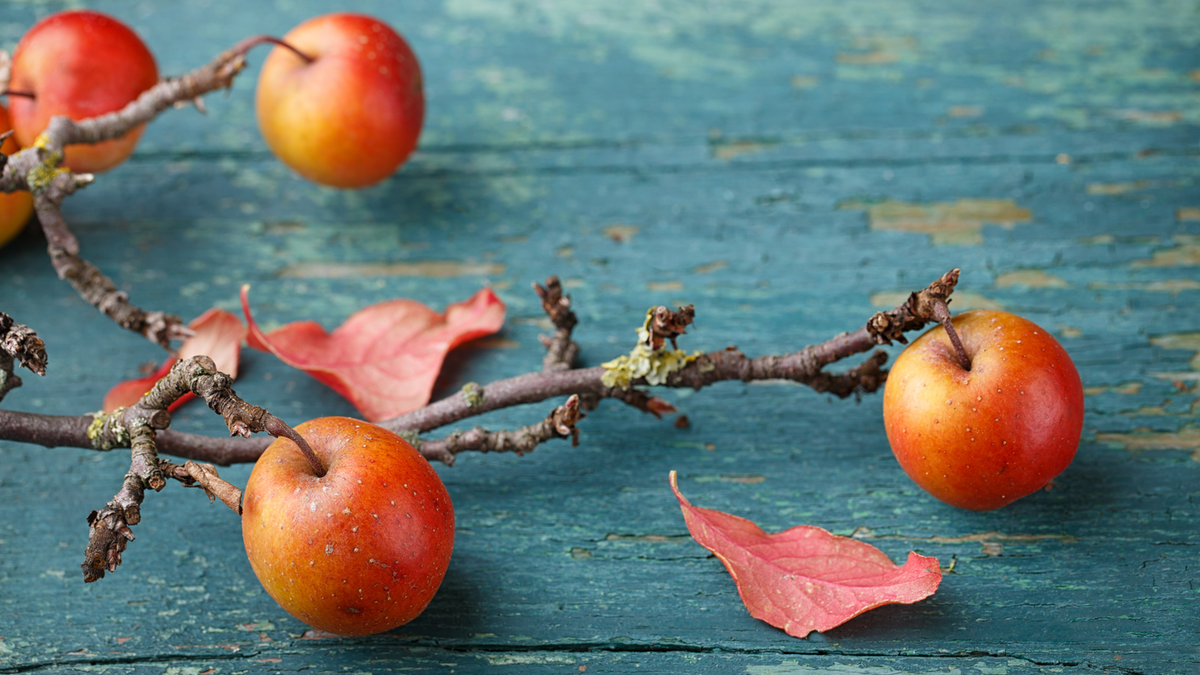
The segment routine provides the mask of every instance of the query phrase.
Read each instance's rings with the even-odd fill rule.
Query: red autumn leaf
[[[448,306],[444,314],[439,314],[417,301],[400,299],[375,304],[358,311],[332,333],[328,333],[315,321],[294,322],[264,334],[253,320],[248,303],[248,286],[243,286],[241,294],[243,308],[249,327],[248,345],[272,353],[286,363],[302,370],[348,399],[371,422],[383,420],[420,408],[428,402],[446,353],[460,344],[498,331],[504,322],[505,305],[490,289],[482,289],[467,301]]]
[[[167,374],[177,361],[199,355],[206,355],[212,358],[218,369],[236,379],[239,363],[240,345],[246,334],[246,329],[238,318],[230,312],[216,308],[212,308],[188,324],[195,334],[183,342],[177,353],[178,357],[169,357],[152,375],[119,383],[106,394],[103,405],[105,411],[110,412],[119,407],[134,405],[160,379]],[[172,411],[195,396],[189,392],[168,407]]]
[[[692,506],[678,491],[675,471],[670,472],[670,484],[680,504],[689,532],[696,541],[716,555],[734,578],[743,601],[751,615],[802,639],[814,630],[825,631],[877,606],[896,603],[910,604],[926,598],[936,590],[942,577],[937,559],[910,552],[905,565],[897,567],[882,551],[864,542],[835,535],[815,526],[798,526],[776,534],[767,534],[749,520],[714,510]]]

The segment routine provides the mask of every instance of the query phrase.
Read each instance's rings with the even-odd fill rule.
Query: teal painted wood
[[[608,403],[582,423],[583,445],[547,444],[528,457],[463,456],[454,468],[438,467],[456,504],[459,532],[448,578],[428,611],[410,625],[374,639],[311,639],[262,592],[243,556],[237,517],[176,486],[148,496],[124,565],[103,582],[84,586],[77,575],[90,510],[109,500],[128,464],[120,455],[0,444],[0,672],[236,672],[315,671],[519,672],[980,673],[1183,673],[1200,669],[1197,561],[1200,466],[1196,429],[1200,313],[1197,79],[1200,35],[1193,6],[1177,2],[991,3],[949,8],[940,3],[609,3],[597,6],[461,1],[361,4],[408,35],[424,65],[430,110],[420,153],[383,186],[346,194],[299,181],[265,151],[252,116],[254,65],[205,117],[184,109],[153,123],[132,160],[69,200],[66,211],[87,256],[143,305],[193,317],[214,304],[235,310],[237,289],[248,282],[257,317],[267,325],[314,317],[331,328],[361,305],[403,295],[440,307],[490,283],[510,306],[502,338],[453,353],[436,395],[539,367],[541,312],[528,284],[554,273],[564,278],[582,319],[576,335],[589,366],[626,351],[647,305],[695,302],[699,318],[683,345],[706,350],[736,344],[750,355],[788,351],[857,327],[872,313],[956,265],[965,271],[955,307],[1003,306],[1052,330],[1072,354],[1088,389],[1084,439],[1075,462],[1053,487],[995,513],[963,513],[924,496],[895,466],[882,431],[879,397],[834,402],[795,385],[729,383],[700,392],[661,392],[691,418],[687,431]],[[722,565],[689,539],[665,477],[675,468],[692,503],[743,515],[774,531],[804,522],[867,538],[897,560],[911,549],[955,565],[936,595],[917,605],[881,607],[825,634],[799,641],[747,616]],[[0,308],[37,329],[52,354],[48,378],[30,378],[3,403],[13,409],[73,415],[96,409],[107,388],[162,354],[143,340],[116,330],[55,277],[33,233],[0,250]],[[95,3],[138,27],[170,74],[185,71],[252,32],[279,32],[330,7],[317,3]],[[331,391],[264,354],[245,350],[238,393],[293,421],[354,410]],[[461,276],[314,278],[312,262],[463,263]],[[0,1],[0,42],[10,47],[32,21],[60,4]],[[221,434],[219,420],[194,403],[175,416],[175,428]],[[494,429],[541,418],[550,402],[477,420]],[[897,204],[914,206],[926,231],[899,231]],[[991,199],[978,223],[952,204]],[[249,466],[221,471],[243,485]]]

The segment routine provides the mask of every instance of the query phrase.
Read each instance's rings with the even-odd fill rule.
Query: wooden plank
[[[210,96],[208,118],[180,110],[153,123],[135,158],[68,201],[67,214],[88,256],[143,305],[193,317],[214,304],[235,310],[238,287],[249,282],[255,315],[267,325],[314,317],[331,328],[363,304],[404,295],[441,307],[490,284],[510,306],[510,321],[497,340],[453,353],[437,394],[538,368],[540,311],[528,283],[561,275],[583,319],[576,333],[589,366],[626,351],[648,305],[695,302],[699,317],[682,346],[714,350],[734,343],[750,354],[785,352],[852,328],[952,266],[965,270],[955,308],[997,306],[1025,315],[1056,334],[1074,357],[1088,391],[1084,439],[1076,461],[1054,486],[995,513],[960,512],[926,497],[895,466],[882,431],[879,397],[833,402],[794,385],[729,383],[703,392],[661,392],[690,417],[687,431],[608,403],[582,423],[583,445],[547,444],[528,457],[468,456],[440,471],[456,504],[459,530],[449,576],[428,611],[413,623],[378,638],[317,639],[264,595],[243,556],[237,517],[176,486],[149,496],[124,565],[106,580],[84,587],[77,576],[89,511],[109,500],[128,463],[120,455],[0,444],[0,673],[103,669],[125,672],[346,671],[889,673],[1189,672],[1198,668],[1195,558],[1200,467],[1196,430],[1200,303],[1195,24],[1190,6],[1170,2],[994,3],[953,8],[920,3],[751,3],[725,8],[618,2],[580,12],[574,5],[473,2],[364,3],[410,36],[424,63],[430,103],[427,131],[414,161],[382,186],[348,194],[307,185],[274,160],[258,139],[251,110],[253,66],[227,99]],[[771,531],[806,522],[872,542],[897,560],[911,549],[955,565],[937,594],[918,605],[882,607],[826,634],[799,641],[747,616],[722,565],[689,539],[665,478],[673,468],[692,503],[749,517]],[[114,328],[53,276],[39,235],[28,234],[0,250],[0,308],[39,330],[51,354],[49,377],[30,378],[3,403],[14,409],[70,415],[96,409],[106,389],[162,352]],[[319,10],[316,3],[206,5],[94,3],[140,29],[169,72],[183,72],[253,31],[282,31]],[[333,392],[264,354],[246,350],[238,393],[290,420],[355,412]],[[12,43],[35,15],[58,7],[0,1],[0,42]],[[221,434],[219,420],[195,403],[176,414],[175,428]],[[550,402],[479,419],[493,429],[527,423],[543,416]],[[249,466],[221,471],[244,485]]]

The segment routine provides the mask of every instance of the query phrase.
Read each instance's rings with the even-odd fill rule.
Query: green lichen
[[[463,386],[462,390],[462,394],[468,406],[472,408],[479,406],[485,400],[485,393],[482,387],[478,384],[474,382],[470,382]]]
[[[698,351],[688,354],[682,350],[668,348],[665,343],[657,351],[649,347],[650,338],[649,325],[655,309],[651,308],[647,313],[643,326],[637,329],[638,343],[628,355],[623,355],[601,365],[606,371],[602,377],[602,383],[606,386],[627,389],[634,380],[642,378],[650,385],[664,384],[670,374],[680,370],[700,356],[703,352]]]
[[[37,147],[43,151],[40,155],[42,161],[26,174],[26,182],[31,192],[36,195],[48,187],[57,175],[68,172],[68,169],[59,166],[63,160],[63,153],[59,151],[52,151],[47,148],[49,137],[43,132],[35,141],[32,147]]]
[[[418,431],[405,429],[396,432],[399,436],[415,448],[418,448],[420,444],[419,433]]]
[[[92,413],[94,419],[89,425],[86,433],[94,448],[103,451],[108,451],[116,447],[127,447],[131,440],[129,433],[123,425],[117,422],[126,408],[122,407],[115,410],[110,414],[103,411]]]

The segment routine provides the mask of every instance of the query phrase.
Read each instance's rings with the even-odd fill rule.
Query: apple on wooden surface
[[[18,145],[29,147],[45,129],[53,116],[64,115],[75,120],[93,117],[121,109],[158,82],[158,71],[153,55],[132,29],[110,16],[89,10],[74,10],[54,14],[36,23],[20,40],[13,53],[10,91],[27,93],[33,96],[10,95],[9,101],[13,126]],[[119,164],[131,154],[144,128],[140,126],[122,137],[94,144],[70,145],[64,150],[64,165],[76,172],[100,172]]]
[[[1081,378],[1066,351],[1047,331],[1020,316],[998,311],[970,311],[954,317],[952,323],[969,357],[970,370],[962,368],[945,328],[937,326],[920,337],[901,354],[890,371],[884,393],[883,408],[886,433],[893,452],[905,472],[924,490],[948,504],[971,510],[996,509],[1040,489],[1071,463],[1081,438],[1084,406]]]
[[[34,206],[32,194],[26,191],[17,191],[10,193],[0,192],[0,246],[6,244],[20,233],[32,214]],[[11,135],[0,146],[0,152],[6,155],[15,154],[19,149],[18,144]],[[11,129],[8,113],[4,107],[0,105],[0,135]]]
[[[313,18],[287,33],[282,40],[312,60],[307,61],[289,49],[277,46],[266,59],[259,77],[255,104],[260,129],[268,146],[286,164],[311,181],[336,187],[357,188],[377,183],[392,174],[415,149],[425,113],[422,80],[418,60],[405,40],[388,25],[370,16],[350,13],[336,13]]]
[[[425,609],[439,587],[449,563],[455,531],[453,507],[445,487],[426,459],[398,435],[364,421],[332,416],[297,425],[296,430],[310,445],[327,473],[319,477],[293,441],[278,438],[257,461],[244,491],[242,524],[245,547],[253,570],[269,595],[294,617],[320,630],[341,635],[365,635],[385,631],[411,621]]]

